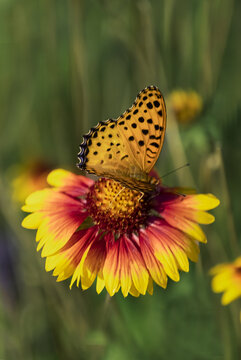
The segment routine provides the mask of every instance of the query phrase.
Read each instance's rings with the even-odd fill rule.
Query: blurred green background
[[[241,139],[241,49],[240,45],[241,21],[241,0],[115,0],[33,0],[0,0],[0,7],[0,172],[0,360],[49,360],[102,359],[107,360],[136,359],[187,359],[204,360],[239,359],[241,350],[239,317],[240,300],[224,308],[220,303],[220,295],[212,295],[208,271],[214,264],[232,260],[240,254],[241,223],[240,219]],[[155,287],[153,296],[147,295],[136,299],[129,296],[125,300],[120,293],[109,299],[105,292],[98,296],[93,288],[85,292],[76,288],[69,290],[69,281],[56,283],[55,278],[45,272],[43,259],[36,252],[35,233],[21,228],[21,205],[12,199],[12,178],[17,175],[15,165],[24,166],[29,162],[42,161],[50,167],[62,167],[76,172],[78,146],[84,134],[99,121],[116,117],[131,105],[138,91],[151,84],[158,86],[167,100],[174,89],[195,90],[203,99],[203,110],[190,124],[179,124],[168,102],[168,126],[165,144],[157,166],[160,176],[188,162],[192,165],[163,179],[166,185],[195,186],[199,192],[212,192],[221,199],[221,205],[214,213],[217,221],[205,229],[209,240],[207,245],[201,245],[201,255],[198,264],[191,264],[189,274],[182,273],[180,283],[169,282],[167,290]]]

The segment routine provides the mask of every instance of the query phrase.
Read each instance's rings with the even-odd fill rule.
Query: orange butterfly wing
[[[78,167],[91,173],[113,179],[120,182],[125,186],[144,192],[149,192],[153,190],[155,186],[148,174],[155,164],[162,148],[163,144],[166,126],[166,109],[164,99],[158,88],[150,86],[139,93],[132,107],[126,111],[116,120],[111,119],[99,123],[96,127],[91,129],[88,134],[84,135],[84,139],[80,147],[80,151],[78,155],[80,161]]]

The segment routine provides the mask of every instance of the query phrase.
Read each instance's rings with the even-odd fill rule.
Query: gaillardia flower
[[[231,263],[225,263],[219,264],[214,267],[210,270],[210,273],[213,277],[211,284],[212,290],[216,293],[224,292],[223,293],[221,300],[222,305],[227,305],[233,301],[241,296],[241,256]]]
[[[192,90],[188,91],[180,90],[174,90],[169,96],[168,103],[169,105],[173,110],[175,114],[177,121],[182,124],[187,124],[193,121],[200,113],[203,107],[203,102],[201,96],[196,92]]]
[[[198,242],[206,243],[206,236],[198,224],[211,224],[214,220],[214,216],[206,212],[219,204],[219,200],[211,194],[190,194],[184,195],[185,190],[164,187],[160,185],[158,192],[151,197],[125,187],[113,180],[102,178],[95,181],[80,175],[76,175],[65,170],[57,169],[50,173],[47,180],[52,187],[31,194],[26,200],[23,210],[32,213],[25,218],[22,225],[29,229],[38,229],[36,237],[38,244],[37,250],[42,249],[42,256],[46,258],[46,271],[53,270],[53,275],[57,277],[57,281],[61,281],[71,277],[70,288],[76,282],[78,287],[80,282],[83,290],[89,288],[96,278],[96,289],[99,294],[105,287],[111,296],[121,289],[124,296],[130,294],[134,296],[153,292],[153,281],[162,287],[166,289],[168,276],[175,281],[179,281],[179,270],[189,271],[189,259],[197,262],[199,250]]]

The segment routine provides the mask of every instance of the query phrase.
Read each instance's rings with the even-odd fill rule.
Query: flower
[[[210,270],[210,273],[213,277],[211,284],[213,292],[218,293],[223,292],[221,300],[222,305],[227,305],[233,301],[241,296],[241,256],[231,263],[225,263],[219,264],[214,267]]]
[[[178,121],[179,122],[183,124],[187,124],[191,122],[198,116],[202,109],[203,105],[202,99],[200,95],[196,92],[192,90],[188,91],[180,90],[175,90],[169,95],[169,99],[168,102],[173,110],[175,114]]]
[[[78,287],[80,282],[83,290],[89,288],[97,277],[96,288],[98,294],[105,288],[112,297],[120,288],[125,298],[129,293],[134,296],[153,292],[153,281],[162,287],[166,289],[168,276],[175,281],[179,281],[179,270],[189,272],[189,265],[188,258],[194,261],[198,260],[199,247],[198,242],[206,243],[206,236],[198,224],[211,224],[214,220],[214,216],[204,211],[214,208],[219,204],[219,200],[213,195],[193,194],[185,195],[179,193],[179,189],[167,188],[160,185],[157,193],[152,196],[144,195],[137,191],[124,187],[120,183],[110,179],[100,178],[96,182],[86,177],[74,174],[58,168],[50,173],[47,180],[52,187],[31,194],[26,200],[23,210],[32,213],[23,220],[22,226],[29,229],[38,229],[36,239],[38,243],[37,250],[42,249],[42,257],[46,257],[46,271],[53,270],[53,275],[57,277],[57,281],[61,281],[71,277],[70,288],[76,282]]]
[[[51,169],[50,166],[41,161],[35,161],[37,160],[31,162],[24,165],[16,165],[12,170],[14,179],[12,182],[12,197],[14,201],[19,203],[23,203],[28,195],[37,190],[44,189],[47,185],[46,177]]]

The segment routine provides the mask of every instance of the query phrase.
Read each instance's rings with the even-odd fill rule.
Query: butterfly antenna
[[[163,178],[181,169],[187,167],[191,165],[188,163],[187,163],[183,165],[171,171],[170,171],[162,176],[160,177]]]

